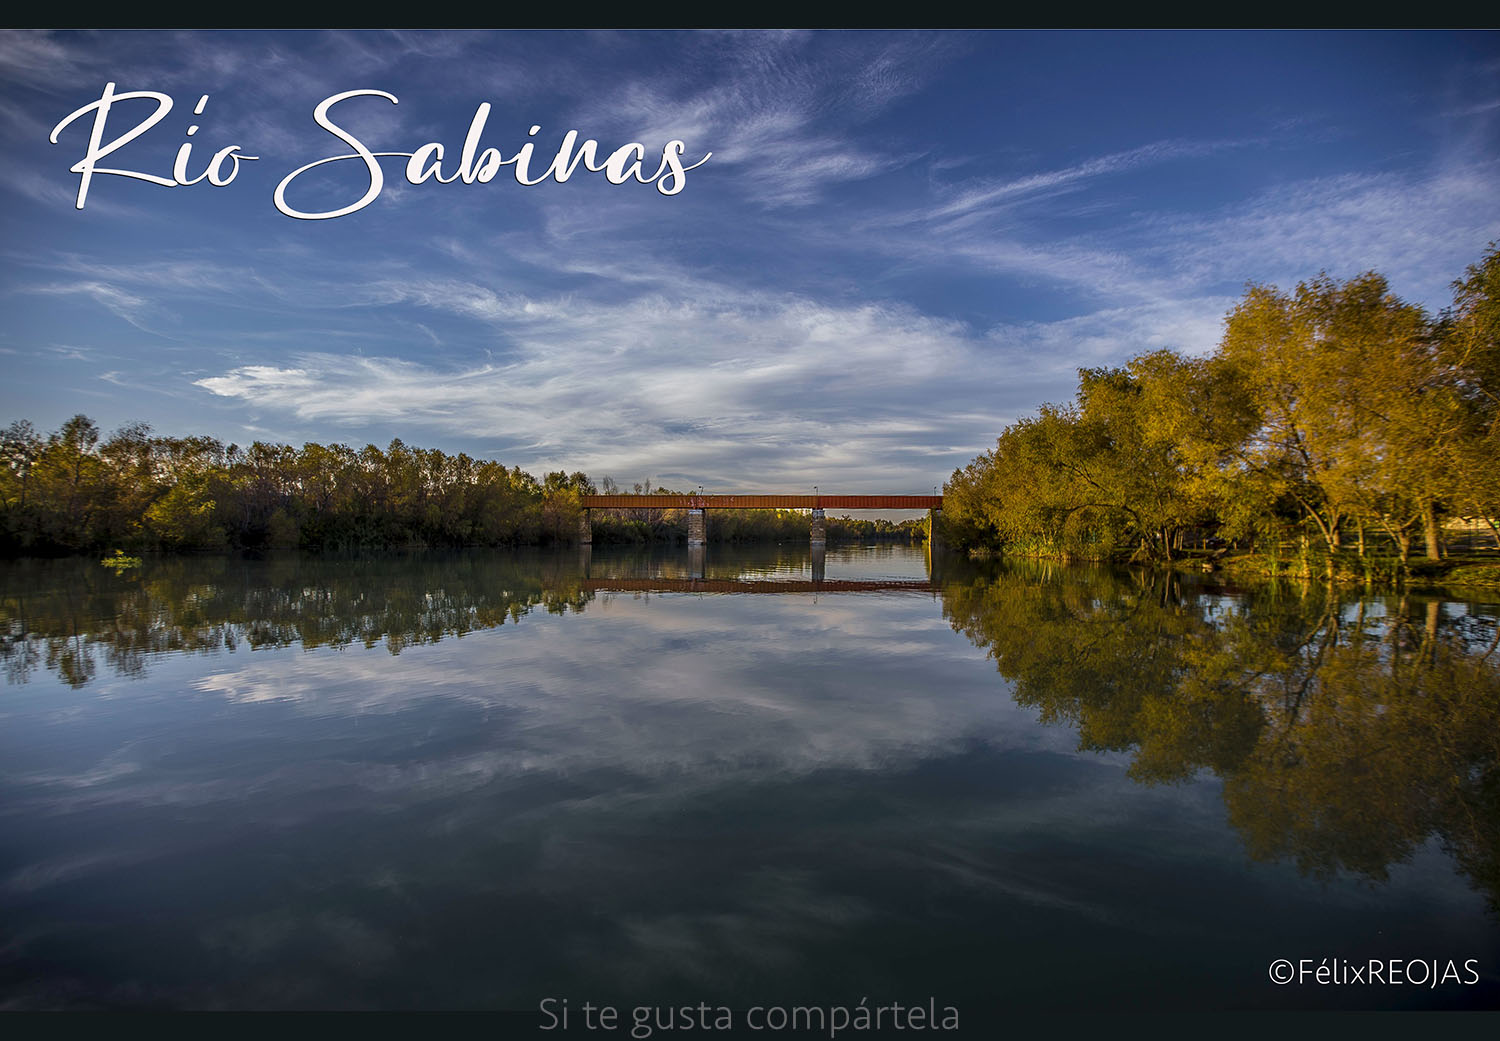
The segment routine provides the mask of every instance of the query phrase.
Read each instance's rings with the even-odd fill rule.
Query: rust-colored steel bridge
[[[580,524],[579,540],[585,544],[592,543],[591,509],[683,509],[688,511],[688,545],[702,545],[706,540],[705,511],[713,509],[810,509],[810,541],[815,545],[825,543],[825,509],[857,510],[890,509],[929,511],[930,517],[942,509],[942,495],[801,495],[779,494],[744,495],[711,494],[594,494],[582,496],[583,513]]]
[[[683,494],[595,494],[582,496],[583,508],[716,509],[837,509],[855,510],[888,509],[926,510],[942,508],[942,495],[738,495],[716,494],[703,495]]]

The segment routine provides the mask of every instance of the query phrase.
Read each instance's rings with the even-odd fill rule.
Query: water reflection
[[[591,597],[583,588],[584,570],[563,555],[520,552],[512,554],[413,554],[341,558],[288,555],[261,560],[193,557],[153,561],[140,571],[116,574],[88,560],[26,561],[0,566],[0,651],[11,683],[27,681],[39,668],[54,671],[71,686],[84,686],[97,676],[100,664],[120,675],[140,675],[154,656],[295,646],[311,647],[384,644],[390,651],[512,623],[539,607],[553,614],[582,608]]]
[[[1101,1008],[1198,1006],[1455,1004],[1448,993],[1266,990],[1263,956],[1399,956],[1369,936],[1370,897],[1343,884],[1350,874],[1380,883],[1379,923],[1438,955],[1500,954],[1449,864],[1496,909],[1500,698],[1495,606],[1282,586],[1232,588],[1202,578],[1036,566],[978,568],[899,547],[824,552],[789,545],[748,550],[437,554],[367,558],[176,559],[121,576],[83,562],[32,562],[0,568],[0,626],[9,686],[0,697],[0,800],[9,841],[0,850],[0,907],[18,938],[0,953],[0,1003],[277,1007],[527,1007],[559,993],[600,1000],[858,1000],[861,994]],[[1491,957],[1485,990],[1459,995],[1470,1006],[1495,998]]]
[[[576,551],[463,554],[423,553],[342,558],[289,555],[266,559],[184,558],[155,561],[142,570],[118,574],[87,560],[27,561],[0,566],[0,654],[10,683],[26,682],[39,670],[52,671],[71,686],[83,687],[97,676],[101,664],[118,675],[141,675],[152,656],[294,646],[311,647],[383,644],[390,652],[515,622],[539,607],[552,614],[582,610],[600,592],[845,592],[932,589],[927,576],[911,574],[910,559],[892,573],[893,553],[860,553],[860,563],[832,580],[826,578],[825,548],[762,547],[709,554],[700,546],[683,551],[611,552],[584,547]]]
[[[944,611],[955,627],[989,652],[1020,704],[1036,709],[1041,719],[1075,727],[1082,749],[1128,751],[1132,778],[1147,784],[1180,781],[1206,770],[1221,778],[1227,812],[1252,857],[1293,859],[1302,870],[1323,878],[1345,869],[1379,880],[1435,835],[1488,898],[1492,909],[1500,909],[1500,667],[1495,607],[1307,586],[1268,585],[1236,590],[1159,573],[1114,574],[1098,570],[1018,566],[943,585]]]

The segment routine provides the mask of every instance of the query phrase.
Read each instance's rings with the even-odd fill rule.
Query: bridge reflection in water
[[[709,552],[704,545],[690,545],[686,551],[686,574],[670,574],[671,566],[662,567],[659,560],[649,573],[618,574],[619,558],[609,560],[602,574],[594,563],[592,545],[582,544],[577,551],[582,590],[589,592],[769,593],[868,592],[913,591],[935,594],[939,591],[940,565],[945,555],[941,548],[926,543],[924,557],[927,573],[925,577],[865,577],[827,578],[827,552],[824,545],[814,542],[808,554],[810,577],[798,567],[798,573],[782,572],[785,577],[758,577],[731,565],[723,574],[714,575],[709,572]]]

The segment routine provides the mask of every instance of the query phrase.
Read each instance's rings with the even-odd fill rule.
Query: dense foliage
[[[25,421],[11,424],[0,436],[0,539],[8,553],[82,551],[109,546],[167,548],[520,544],[566,537],[576,531],[576,513],[568,508],[587,479],[582,475],[549,474],[544,481],[498,463],[410,448],[397,439],[385,450],[310,443],[300,448],[258,442],[245,449],[206,437],[155,437],[145,425],[130,425],[102,441],[95,423],[80,414],[44,438]]]
[[[1182,547],[1230,539],[1279,551],[1287,541],[1331,567],[1342,555],[1362,558],[1375,538],[1392,548],[1404,565],[1419,534],[1430,558],[1442,556],[1442,521],[1449,516],[1483,520],[1500,539],[1500,338],[1500,251],[1495,246],[1455,284],[1454,305],[1437,320],[1391,294],[1384,278],[1372,272],[1341,283],[1323,275],[1290,293],[1254,285],[1227,318],[1224,337],[1211,357],[1194,359],[1163,350],[1137,356],[1119,368],[1083,369],[1075,402],[1045,407],[1004,429],[994,449],[953,474],[944,494],[947,535],[957,543],[1025,554],[1106,558],[1122,553],[1169,562]]]

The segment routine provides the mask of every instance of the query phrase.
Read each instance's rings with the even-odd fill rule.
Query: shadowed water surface
[[[164,560],[118,575],[90,561],[0,565],[5,686],[0,705],[0,1004],[14,1008],[528,1008],[550,998],[619,1005],[926,1004],[955,1007],[970,1025],[1010,1009],[1500,1008],[1500,672],[1495,605],[1276,586],[1230,589],[1201,578],[1037,566],[988,569],[889,545],[812,554],[804,546],[641,553],[591,551]],[[1271,983],[1267,968],[1278,958],[1334,965],[1417,959],[1458,970],[1439,985]]]

